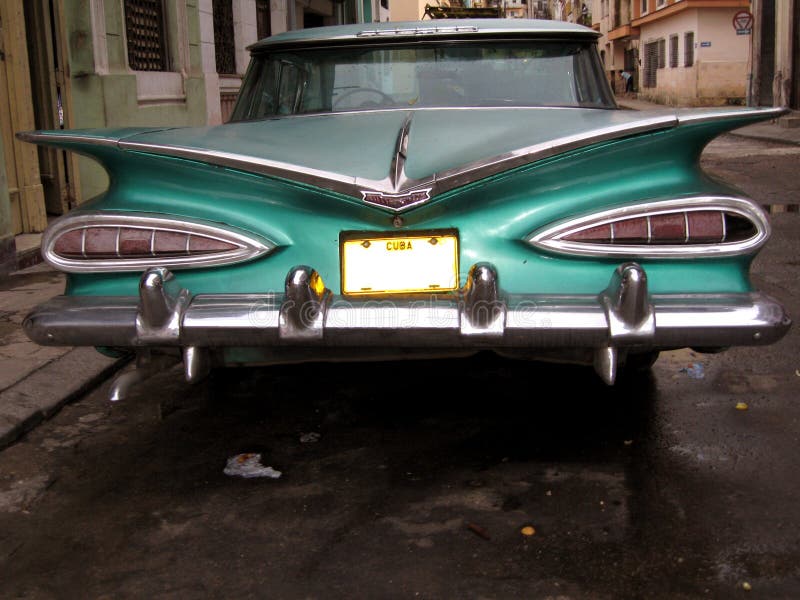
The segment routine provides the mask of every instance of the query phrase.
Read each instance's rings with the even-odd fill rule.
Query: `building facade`
[[[634,89],[642,98],[664,103],[690,106],[701,105],[739,104],[798,107],[800,103],[800,0],[594,0],[592,26],[602,34],[599,43],[608,76],[618,93],[624,90],[624,81],[620,75],[625,69],[634,76]]]
[[[634,76],[634,88],[641,98],[665,104],[692,106],[746,103],[751,37],[734,27],[734,15],[750,8],[750,0],[595,0],[593,27],[601,33],[600,47],[609,79],[619,93],[624,87],[623,70]]]
[[[1,0],[0,5],[0,203],[0,265],[7,263],[14,247],[8,236],[43,231],[49,219],[102,192],[108,184],[105,171],[92,160],[26,144],[14,138],[16,132],[37,129],[122,127],[141,126],[162,127],[215,125],[228,118],[250,59],[246,47],[263,37],[289,30],[325,25],[388,20],[388,0],[107,0]]]

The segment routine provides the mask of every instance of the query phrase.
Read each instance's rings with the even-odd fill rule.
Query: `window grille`
[[[256,0],[256,12],[257,32],[257,36],[259,40],[271,35],[271,21],[270,4],[269,0]]]
[[[232,0],[214,0],[212,6],[213,10],[214,36],[216,67],[217,73],[224,74],[236,74],[235,53],[234,32],[232,6]]]
[[[165,33],[164,8],[162,0],[125,0],[124,5],[127,42],[128,62],[131,69],[139,71],[166,71],[168,67]]]
[[[657,83],[658,48],[659,44],[657,41],[655,42],[645,44],[645,60],[644,64],[642,85],[646,88],[651,88],[656,87]]]
[[[693,66],[694,58],[694,32],[686,32],[684,38],[684,66],[689,67]]]
[[[678,47],[679,43],[678,35],[671,35],[670,38],[669,50],[670,58],[670,67],[674,68],[678,67],[679,51]]]
[[[657,68],[660,69],[665,68],[666,64],[666,40],[663,38],[657,41]]]

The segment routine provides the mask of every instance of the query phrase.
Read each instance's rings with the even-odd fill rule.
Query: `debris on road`
[[[491,538],[488,532],[485,528],[473,523],[469,523],[467,526],[468,529],[480,537],[486,540],[490,540]]]
[[[317,432],[307,432],[309,433],[304,433],[300,435],[299,441],[304,444],[309,443],[315,443],[319,442],[321,438],[321,434]]]
[[[526,525],[521,528],[520,531],[521,534],[528,537],[533,536],[536,532],[534,527],[530,525]]]
[[[749,409],[748,404],[744,402],[738,402],[736,405],[736,409],[739,410],[744,411]]]
[[[685,373],[692,379],[702,379],[705,377],[703,364],[699,363],[693,363],[688,366],[681,369],[680,372]]]
[[[269,478],[276,479],[281,477],[282,473],[274,469],[270,466],[265,466],[261,464],[261,453],[244,453],[229,458],[223,472],[227,475],[246,478]]]

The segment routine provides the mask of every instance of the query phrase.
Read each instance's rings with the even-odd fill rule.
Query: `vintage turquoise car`
[[[109,190],[51,225],[42,241],[45,260],[68,275],[66,294],[37,307],[24,322],[27,335],[42,345],[91,345],[107,351],[135,351],[141,368],[116,382],[111,397],[120,398],[165,355],[182,357],[188,381],[199,381],[212,367],[324,360],[361,360],[453,356],[488,350],[507,356],[593,364],[606,383],[613,383],[620,367],[650,363],[660,350],[689,347],[703,351],[776,342],[791,325],[780,303],[751,287],[749,265],[771,233],[766,214],[757,204],[701,171],[698,160],[705,144],[723,132],[782,114],[781,109],[736,108],[654,113],[619,110],[603,72],[592,29],[555,21],[482,20],[368,24],[294,31],[266,39],[252,46],[252,60],[231,122],[217,127],[28,132],[23,139],[94,157],[110,174]]]

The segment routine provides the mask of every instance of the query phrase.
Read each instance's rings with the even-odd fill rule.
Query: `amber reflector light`
[[[69,231],[58,237],[53,248],[54,253],[65,258],[97,259],[163,257],[173,257],[188,256],[227,252],[238,248],[236,244],[206,236],[191,233],[145,228],[96,226]]]
[[[702,244],[744,241],[756,235],[757,231],[753,223],[748,219],[736,214],[715,210],[711,211],[681,211],[622,219],[570,233],[562,238],[567,241],[600,244],[641,245],[646,244]]]

